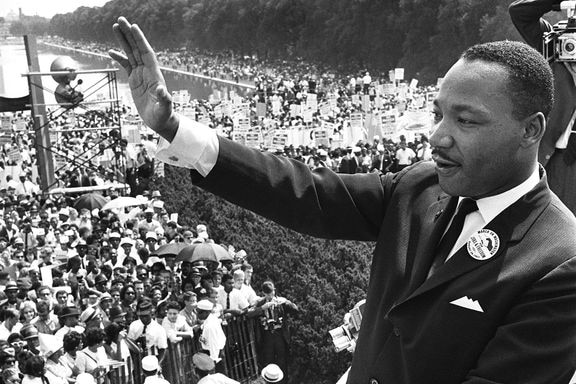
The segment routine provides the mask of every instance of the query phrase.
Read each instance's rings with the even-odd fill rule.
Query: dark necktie
[[[478,208],[475,200],[468,198],[464,198],[459,205],[456,213],[453,218],[452,222],[436,249],[434,261],[430,269],[428,276],[429,277],[435,273],[437,269],[441,267],[445,262],[449,254],[456,242],[462,231],[465,219],[468,214],[478,210]]]
[[[226,305],[226,309],[230,309],[230,295],[231,294],[227,293]]]

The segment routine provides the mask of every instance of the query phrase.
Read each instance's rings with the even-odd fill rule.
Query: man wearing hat
[[[203,350],[207,351],[210,358],[216,363],[218,363],[222,360],[220,354],[226,343],[226,337],[222,329],[222,321],[217,314],[213,313],[214,303],[206,299],[198,301],[197,306],[197,321],[200,326],[200,344]]]
[[[147,232],[155,232],[157,228],[161,228],[161,224],[156,220],[154,218],[154,209],[150,207],[144,211],[144,219],[138,223],[138,230],[143,238]]]
[[[36,355],[40,355],[39,346],[39,333],[36,327],[32,324],[24,325],[20,331],[22,338],[27,344],[28,350]]]
[[[152,355],[148,355],[143,358],[141,365],[144,375],[145,379],[143,384],[171,384],[166,380],[159,376],[160,368],[159,362],[157,357]]]
[[[284,373],[283,372],[278,365],[274,364],[269,364],[263,368],[261,372],[261,377],[264,381],[264,383],[278,383],[282,381],[284,377]]]
[[[5,292],[7,299],[7,303],[5,304],[5,308],[10,308],[19,309],[22,300],[18,298],[18,290],[19,290],[16,282],[12,280],[10,280],[6,285],[4,292]]]
[[[201,352],[199,352],[193,355],[192,360],[194,366],[194,370],[196,374],[199,378],[197,384],[239,384],[239,382],[229,378],[221,373],[214,373],[215,365],[213,360],[209,356]]]
[[[153,355],[158,356],[160,363],[163,360],[167,346],[168,348],[167,336],[163,327],[152,318],[154,310],[151,300],[143,299],[137,303],[136,312],[138,319],[132,322],[129,327],[127,338],[140,346],[144,355]]]
[[[61,327],[54,335],[63,340],[64,336],[71,331],[75,331],[81,334],[84,333],[84,328],[78,325],[79,321],[80,313],[77,307],[72,306],[68,306],[63,308],[60,312],[58,316]]]

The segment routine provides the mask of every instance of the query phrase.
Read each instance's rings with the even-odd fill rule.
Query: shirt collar
[[[540,179],[538,166],[535,169],[531,175],[522,183],[508,190],[497,195],[487,197],[477,200],[478,210],[483,219],[485,224],[487,224],[491,221],[503,211],[525,195],[537,185]],[[460,197],[459,199],[459,203],[464,198]]]

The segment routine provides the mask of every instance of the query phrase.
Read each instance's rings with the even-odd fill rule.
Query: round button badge
[[[500,245],[500,241],[498,235],[494,231],[487,229],[481,229],[471,236],[467,243],[467,249],[470,256],[477,260],[481,260],[482,261],[487,260],[494,256],[497,252]]]

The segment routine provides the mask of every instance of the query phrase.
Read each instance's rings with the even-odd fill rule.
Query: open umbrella
[[[190,246],[186,243],[169,243],[161,246],[154,252],[152,254],[156,255],[160,257],[164,257],[167,255],[171,255],[178,256],[181,251],[188,246]]]
[[[146,198],[142,199],[126,196],[122,196],[112,200],[106,203],[102,208],[102,210],[107,210],[118,209],[146,204],[147,204],[148,200]]]
[[[106,198],[98,193],[93,192],[87,193],[82,195],[77,198],[73,205],[76,210],[87,209],[91,211],[96,208],[101,209],[107,202]]]
[[[229,258],[231,257],[227,250],[220,245],[212,243],[201,243],[189,245],[182,249],[178,255],[175,261],[185,261],[193,263],[197,261],[214,262],[218,263],[222,258]]]

